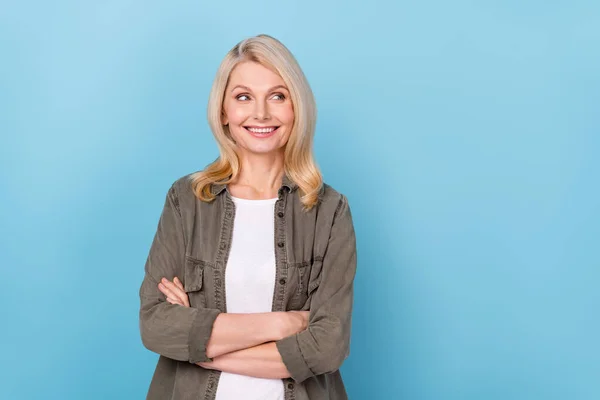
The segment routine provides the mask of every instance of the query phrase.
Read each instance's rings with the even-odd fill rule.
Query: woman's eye
[[[239,94],[241,95],[236,96],[236,99],[242,101],[246,101],[250,100],[250,97],[248,95],[244,94]],[[285,96],[283,94],[279,93],[272,95],[272,99],[277,100],[284,100],[285,98]]]

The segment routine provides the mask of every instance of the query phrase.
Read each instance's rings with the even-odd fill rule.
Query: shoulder
[[[173,181],[168,189],[168,195],[171,199],[178,209],[188,206],[192,205],[195,201],[195,195],[192,186],[192,178],[195,172],[193,172],[179,177]]]
[[[195,171],[184,175],[179,177],[172,182],[171,187],[174,190],[180,195],[186,195],[193,194],[192,185],[192,177],[199,171]]]
[[[349,208],[348,200],[346,196],[342,193],[324,181],[319,197],[319,208],[324,209],[336,215],[342,211]]]

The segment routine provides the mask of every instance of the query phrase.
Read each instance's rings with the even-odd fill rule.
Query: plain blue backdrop
[[[593,1],[315,1],[1,1],[0,12],[0,257],[2,288],[0,399],[144,399],[158,356],[142,347],[138,327],[138,290],[145,261],[168,187],[178,177],[203,168],[218,154],[204,114],[212,79],[223,56],[238,40],[260,33],[272,34],[289,47],[302,66],[316,95],[319,112],[315,148],[326,181],[349,198],[357,231],[359,262],[356,283],[351,354],[341,370],[351,399],[466,400],[592,400],[600,398],[600,3]]]

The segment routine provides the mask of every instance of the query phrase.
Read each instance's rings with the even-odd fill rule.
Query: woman
[[[347,399],[339,368],[349,354],[353,285],[356,268],[356,242],[350,209],[346,197],[324,183],[314,160],[312,147],[316,115],[314,99],[305,77],[293,56],[283,44],[268,35],[260,35],[240,42],[228,53],[220,66],[211,91],[208,108],[208,119],[220,151],[220,157],[203,170],[179,178],[170,187],[145,267],[145,276],[140,289],[140,330],[144,346],[160,355],[148,393],[147,399],[285,399]]]

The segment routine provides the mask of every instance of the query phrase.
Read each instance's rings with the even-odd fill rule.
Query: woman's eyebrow
[[[236,89],[240,88],[247,91],[252,92],[252,91],[249,87],[242,85],[237,85],[231,89],[232,92]],[[277,89],[284,89],[287,91],[289,91],[287,87],[283,85],[278,85],[273,87],[268,90],[269,92],[274,90]]]

